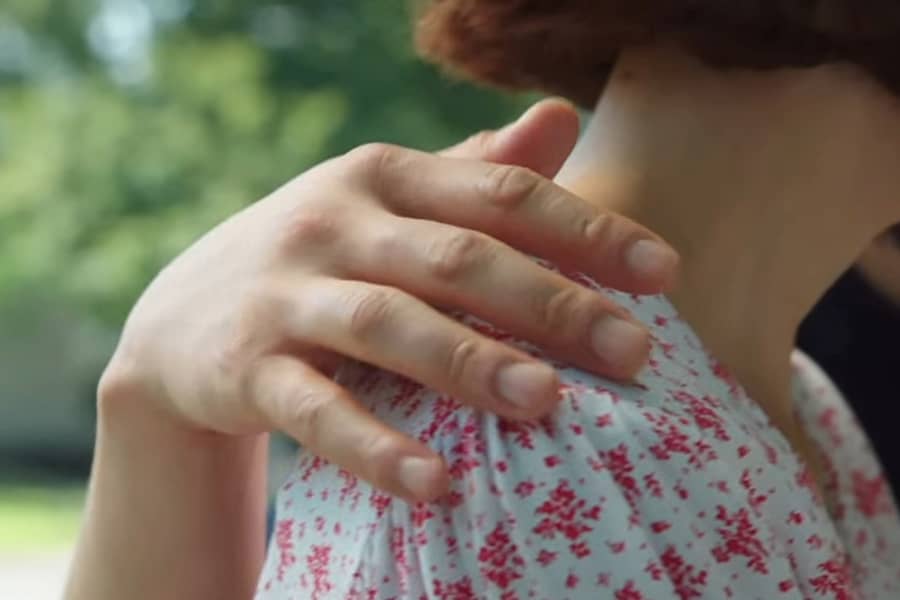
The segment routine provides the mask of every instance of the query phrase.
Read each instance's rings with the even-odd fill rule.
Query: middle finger
[[[368,222],[349,238],[358,247],[348,250],[346,259],[350,277],[399,288],[432,304],[461,309],[541,346],[556,357],[581,367],[615,379],[630,379],[645,364],[649,353],[649,337],[644,327],[634,321],[610,299],[538,264],[520,252],[481,233],[435,222],[391,216]]]

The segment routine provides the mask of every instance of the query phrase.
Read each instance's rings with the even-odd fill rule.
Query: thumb
[[[566,101],[558,99],[547,99],[539,102],[526,111],[518,120],[497,131],[486,131],[475,135],[461,143],[445,150],[441,154],[448,157],[478,160],[527,167],[548,178],[553,178],[571,152],[577,140],[579,131],[579,118],[576,109]]]

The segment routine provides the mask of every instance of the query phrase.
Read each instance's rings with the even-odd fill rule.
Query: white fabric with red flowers
[[[707,352],[665,297],[633,297],[604,289],[652,329],[654,340],[651,365],[634,385],[619,385],[558,363],[564,385],[564,400],[554,416],[539,423],[517,424],[471,410],[453,399],[392,375],[354,364],[339,376],[382,419],[424,441],[446,458],[453,478],[452,492],[438,503],[411,505],[386,495],[322,460],[304,453],[278,497],[276,527],[258,590],[258,599],[336,600],[439,599],[565,600],[760,599],[900,599],[900,521],[887,483],[864,435],[841,396],[814,364],[800,354],[793,357],[796,411],[823,456],[827,474],[824,502],[814,490],[809,472],[762,411]],[[540,356],[538,349],[514,339],[467,315],[463,322]],[[576,276],[583,284],[597,288],[592,281]]]

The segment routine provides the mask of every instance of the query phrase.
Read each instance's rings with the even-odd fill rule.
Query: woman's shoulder
[[[577,597],[616,593],[627,597],[720,597],[755,590],[811,592],[809,580],[829,564],[842,565],[838,538],[808,485],[798,459],[725,370],[712,359],[667,302],[658,298],[630,298],[630,309],[652,326],[654,341],[651,365],[634,383],[620,384],[559,364],[564,397],[554,416],[539,422],[511,422],[466,408],[459,401],[400,378],[359,365],[342,372],[342,380],[385,421],[426,442],[445,457],[453,479],[451,493],[437,504],[408,506],[307,455],[280,497],[279,519],[283,540],[277,556],[313,555],[317,544],[360,572],[341,574],[367,588],[411,597],[468,581],[472,589],[490,589],[492,598],[512,589],[520,597]],[[498,338],[503,334],[467,316],[464,321]],[[379,583],[388,574],[392,583]]]
[[[805,431],[818,448],[826,466],[827,478],[824,488],[832,519],[844,542],[850,557],[859,563],[869,565],[873,569],[892,563],[900,549],[900,517],[890,486],[883,473],[882,468],[865,432],[842,393],[828,376],[811,358],[797,350],[792,357],[795,409]],[[882,401],[878,398],[860,398],[859,402]]]
[[[880,506],[879,512],[895,514],[889,485],[883,476],[880,462],[874,451],[864,430],[843,394],[829,377],[809,356],[798,350],[793,353],[791,359],[793,374],[793,394],[795,411],[806,433],[818,447],[830,467],[828,487],[836,493],[853,489],[854,485],[844,485],[854,481],[858,482],[864,479],[871,482],[865,495],[870,502]]]

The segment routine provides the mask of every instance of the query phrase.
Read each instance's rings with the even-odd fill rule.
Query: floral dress
[[[559,367],[564,399],[553,416],[540,422],[516,423],[470,409],[457,400],[396,376],[360,365],[352,365],[338,376],[379,418],[425,442],[445,457],[452,476],[452,491],[438,502],[413,505],[385,494],[320,458],[304,453],[278,496],[276,527],[256,595],[259,600],[416,599],[582,600],[743,599],[900,599],[900,521],[891,493],[864,435],[838,391],[810,360],[799,354],[793,356],[795,409],[826,464],[825,498],[819,497],[808,470],[762,411],[716,361],[664,297],[636,297],[603,290],[650,327],[654,340],[651,363],[635,384],[617,384],[542,356],[539,350],[467,315],[459,319],[484,333],[515,344]],[[600,290],[592,281],[575,275],[581,283]]]

